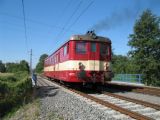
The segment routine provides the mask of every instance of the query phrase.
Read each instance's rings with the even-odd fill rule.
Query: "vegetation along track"
[[[64,87],[75,93],[76,93],[84,97],[96,102],[97,103],[112,109],[118,111],[123,114],[125,114],[133,118],[143,120],[147,120],[156,119],[160,118],[160,106],[158,105],[153,104],[142,101],[129,98],[123,97],[119,95],[119,97],[110,93],[97,93],[87,94],[83,92],[75,90],[75,89],[70,88],[63,86]],[[43,84],[47,83],[46,84],[48,87],[49,85],[50,84],[46,81],[43,81]],[[43,80],[42,78],[41,80]]]
[[[106,82],[106,86],[109,88],[117,90],[128,91],[140,93],[151,95],[157,96],[160,97],[160,88],[152,87],[143,86],[129,85],[116,83],[112,83],[108,82],[107,84]]]

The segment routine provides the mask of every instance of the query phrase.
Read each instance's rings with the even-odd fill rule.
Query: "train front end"
[[[72,79],[73,79],[78,82],[93,83],[104,83],[107,81],[111,81],[111,80],[113,76],[111,65],[111,42],[108,38],[97,36],[95,34],[92,30],[91,32],[87,32],[87,34],[85,35],[78,35],[72,36],[70,43],[71,44],[71,58],[73,59],[74,63],[72,66],[72,67],[74,66],[76,71],[75,76],[76,77],[69,78],[72,82]]]

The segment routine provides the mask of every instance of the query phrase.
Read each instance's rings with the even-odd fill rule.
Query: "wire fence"
[[[135,83],[142,83],[142,74],[115,74],[113,79],[111,80],[116,81],[128,82]]]

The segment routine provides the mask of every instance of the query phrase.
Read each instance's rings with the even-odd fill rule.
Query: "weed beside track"
[[[27,102],[29,95],[32,89],[32,85],[31,80],[27,72],[17,72],[19,73],[14,73],[12,76],[11,74],[3,76],[0,76],[0,117],[2,117],[10,111],[15,107],[16,107],[26,102]]]

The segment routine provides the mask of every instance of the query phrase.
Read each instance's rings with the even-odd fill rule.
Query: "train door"
[[[59,69],[60,57],[60,53],[57,53],[56,57],[57,59],[57,77],[59,77],[59,71],[60,67]]]
[[[100,59],[104,61],[109,61],[111,58],[111,48],[109,44],[105,43],[101,43],[100,46]]]
[[[99,68],[99,64],[98,66],[99,62],[97,59],[98,55],[96,54],[98,53],[97,50],[97,43],[95,42],[90,42],[89,47],[88,62],[89,70],[92,72],[90,72],[92,76],[92,79],[91,79],[93,83],[96,82],[96,73],[95,70],[96,72]]]
[[[88,57],[89,62],[88,60],[89,68],[91,71],[95,71],[99,68],[96,67],[98,67],[97,63],[98,64],[97,62],[99,61],[96,61],[97,57],[97,43],[93,42],[91,42],[90,44]]]

